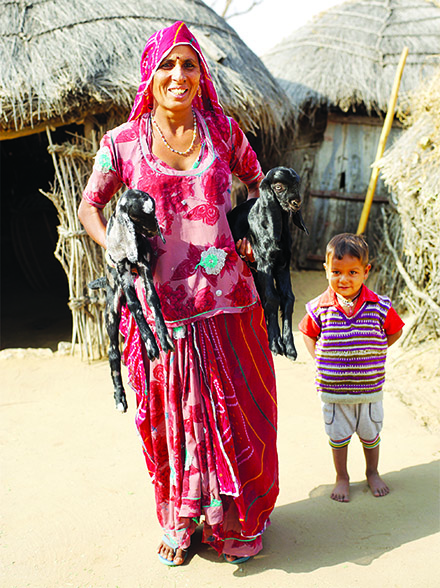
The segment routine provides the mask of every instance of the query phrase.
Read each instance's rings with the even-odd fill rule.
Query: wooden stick
[[[365,231],[369,215],[373,200],[379,174],[378,162],[381,158],[384,152],[387,139],[392,126],[399,88],[402,75],[408,53],[408,47],[403,48],[397,69],[388,105],[387,112],[381,134],[376,155],[364,204],[356,234],[363,234]]]

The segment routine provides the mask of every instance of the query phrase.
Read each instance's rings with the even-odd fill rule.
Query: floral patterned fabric
[[[147,191],[156,201],[156,214],[166,243],[159,236],[151,240],[153,252],[152,267],[155,284],[160,299],[165,320],[169,325],[176,326],[223,312],[243,312],[257,303],[258,296],[250,270],[237,253],[226,215],[231,208],[231,171],[247,184],[254,182],[263,176],[255,154],[235,120],[224,117],[224,126],[209,124],[214,121],[210,115],[203,116],[196,112],[203,143],[202,155],[197,167],[188,171],[179,171],[171,168],[156,158],[151,151],[149,141],[151,120],[148,114],[108,132],[101,141],[101,146],[95,160],[94,169],[83,195],[84,199],[95,206],[103,207],[122,185]],[[138,295],[143,296],[140,282]],[[145,304],[145,313],[149,315],[149,309]]]

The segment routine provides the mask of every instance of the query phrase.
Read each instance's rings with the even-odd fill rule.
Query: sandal
[[[240,564],[245,562],[251,559],[252,556],[248,556],[238,557],[232,561],[229,561],[227,558],[227,554],[224,554],[223,552],[223,557],[226,562],[232,564]]]
[[[158,555],[159,561],[165,565],[172,567],[176,567],[182,565],[185,561],[187,557],[188,553],[188,551],[182,549],[183,553],[183,562],[180,564],[176,564],[173,560],[169,560],[164,557],[159,553]],[[168,538],[164,535],[162,538],[162,542],[172,549],[173,549],[174,555],[175,556],[177,548],[174,548],[174,547],[170,542]]]

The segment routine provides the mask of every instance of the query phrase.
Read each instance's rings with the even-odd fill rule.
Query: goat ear
[[[114,217],[110,220],[107,232],[107,249],[112,259],[116,262],[122,261],[125,257],[132,263],[137,263],[138,259],[138,253],[137,244],[134,226],[130,218],[126,212],[119,211],[118,215]]]
[[[297,213],[292,214],[292,220],[294,224],[302,230],[309,236],[309,232],[305,224],[302,216],[301,211],[295,212]]]
[[[260,185],[260,198],[264,204],[261,210],[264,217],[263,225],[266,229],[268,234],[272,235],[278,241],[281,239],[283,224],[282,210],[276,195],[273,191],[271,185],[267,182],[263,181]],[[268,214],[265,209],[270,210]]]

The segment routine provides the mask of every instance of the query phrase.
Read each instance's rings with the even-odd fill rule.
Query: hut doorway
[[[59,222],[55,206],[39,190],[48,191],[53,182],[54,170],[52,158],[48,152],[48,141],[45,132],[0,142],[1,168],[1,348],[22,347],[48,347],[55,350],[59,341],[71,339],[72,323],[71,313],[68,304],[68,288],[67,277],[54,253],[58,237],[57,227]],[[63,141],[67,128],[56,130],[57,140]]]

